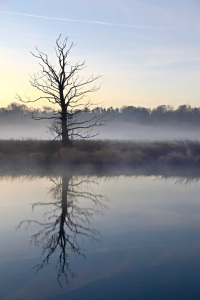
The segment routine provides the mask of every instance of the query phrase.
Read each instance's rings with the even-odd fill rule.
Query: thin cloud
[[[42,16],[29,14],[23,13],[14,12],[6,11],[0,11],[0,13],[7,14],[24,16],[28,17],[45,19],[61,21],[73,22],[78,23],[82,23],[93,24],[109,26],[118,27],[132,28],[149,29],[170,29],[166,27],[164,27],[148,26],[128,24],[123,24],[107,22],[97,21],[91,20],[82,20],[63,18],[56,17]]]

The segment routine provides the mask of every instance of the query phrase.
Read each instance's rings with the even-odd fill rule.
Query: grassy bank
[[[103,165],[126,165],[130,166],[153,165],[163,165],[188,166],[186,165],[200,167],[200,142],[187,141],[163,142],[150,142],[116,141],[85,141],[75,141],[73,147],[69,149],[63,148],[59,141],[55,142],[36,140],[0,140],[0,167],[12,165],[30,166],[33,164],[37,164],[47,166],[54,164],[74,164],[78,165],[82,164]]]

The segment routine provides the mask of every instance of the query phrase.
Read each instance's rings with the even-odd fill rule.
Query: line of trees
[[[80,122],[86,120],[92,119],[97,115],[101,118],[106,115],[107,120],[111,120],[121,122],[130,122],[144,124],[170,124],[174,125],[182,123],[186,123],[187,125],[200,126],[200,107],[192,107],[188,105],[182,105],[175,109],[173,107],[165,105],[157,107],[153,109],[143,107],[125,106],[121,108],[114,108],[112,107],[108,108],[96,107],[92,109],[88,108],[81,112],[77,118]],[[11,122],[16,122],[20,123],[27,122],[31,121],[32,115],[37,115],[41,119],[50,119],[55,113],[52,107],[46,107],[39,109],[30,108],[24,104],[12,103],[6,107],[0,108],[0,124],[6,124]]]

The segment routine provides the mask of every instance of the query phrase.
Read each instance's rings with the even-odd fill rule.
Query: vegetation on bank
[[[124,141],[78,140],[73,142],[73,147],[67,148],[63,147],[59,141],[25,140],[0,140],[0,167],[7,166],[15,166],[30,167],[36,164],[40,166],[64,165],[71,164],[79,165],[88,164],[99,166],[106,165],[126,165],[130,167],[145,165],[149,165],[153,166],[160,165],[191,166],[200,167],[200,142],[196,142],[187,140],[183,141],[165,142],[142,142]]]

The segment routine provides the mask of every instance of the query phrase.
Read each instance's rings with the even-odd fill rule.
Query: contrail
[[[7,14],[24,16],[29,17],[45,19],[54,20],[71,22],[82,23],[95,24],[109,26],[121,27],[132,28],[151,29],[170,29],[166,27],[147,26],[140,25],[124,24],[115,23],[98,21],[88,20],[81,20],[64,18],[54,17],[45,16],[35,15],[23,13],[14,12],[6,11],[0,11],[0,13]]]

